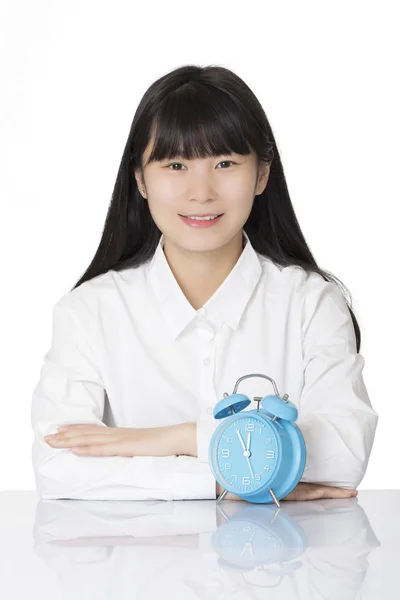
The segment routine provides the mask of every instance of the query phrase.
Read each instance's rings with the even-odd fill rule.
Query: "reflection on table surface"
[[[282,502],[280,509],[274,504],[252,504],[247,502],[225,501],[218,506],[214,500],[121,502],[113,501],[41,500],[35,492],[4,492],[0,497],[2,504],[2,545],[5,558],[7,542],[13,545],[13,528],[31,535],[31,557],[12,558],[12,564],[23,573],[35,573],[29,586],[24,574],[26,589],[30,597],[74,599],[184,599],[304,599],[397,599],[397,573],[399,565],[400,519],[398,513],[400,491],[359,491],[358,497],[340,500],[316,500],[305,502]],[[33,518],[29,531],[26,523],[18,524],[18,515],[23,516],[24,498],[32,499],[35,494]],[[28,568],[27,560],[35,561],[35,568]],[[23,581],[15,584],[23,590]]]

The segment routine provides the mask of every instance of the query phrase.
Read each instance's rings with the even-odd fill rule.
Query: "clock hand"
[[[245,544],[241,553],[241,557],[247,549],[249,547],[251,550],[252,555],[254,556],[253,539],[255,535],[256,532],[254,531],[252,535],[250,540],[247,542]]]
[[[238,428],[236,426],[236,431],[241,443],[243,448],[246,453],[247,451],[247,449],[245,445],[244,441]],[[245,455],[251,472],[252,477],[254,480],[254,473],[249,460],[249,457]],[[249,440],[248,443],[249,445]]]
[[[253,480],[255,478],[254,475],[254,473],[252,467],[250,463],[249,457],[246,457],[248,462],[248,465],[250,469],[252,476]]]
[[[250,540],[248,541],[248,545],[249,545],[251,549],[251,552],[254,556],[253,539],[255,537],[256,531],[254,531],[252,535]]]
[[[245,451],[247,451],[247,449],[245,445],[244,441],[238,428],[236,426],[236,431],[241,443],[244,450]]]
[[[247,450],[244,441],[238,428],[236,426],[236,431],[241,443],[246,454]],[[244,454],[247,460],[251,473],[253,479],[255,478],[253,470],[249,460],[249,457]],[[249,435],[248,437],[248,446],[249,444]]]
[[[254,551],[253,546],[251,541],[247,542],[246,542],[240,555],[241,557],[246,552],[249,547],[251,551],[251,553],[254,557]]]
[[[252,433],[248,432],[247,441],[247,449],[246,447],[247,452],[249,452],[250,446],[251,434]],[[253,480],[254,478],[254,473],[251,466],[250,461],[248,456],[246,457],[248,462],[248,463],[252,476]]]

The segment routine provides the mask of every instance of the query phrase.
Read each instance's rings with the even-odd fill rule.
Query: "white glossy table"
[[[218,506],[214,500],[129,502],[58,500],[42,500],[35,491],[17,492],[0,492],[1,596],[6,599],[77,600],[140,600],[157,599],[190,600],[327,599],[398,600],[400,596],[397,578],[400,574],[400,491],[359,491],[358,498],[301,502],[282,502],[280,510],[274,505],[258,505],[245,502],[224,501]]]

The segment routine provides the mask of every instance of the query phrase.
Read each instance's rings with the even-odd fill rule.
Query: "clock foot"
[[[275,494],[272,489],[271,487],[269,490],[269,491],[274,501],[279,508],[280,508],[280,504]]]
[[[228,492],[228,490],[224,490],[219,496],[216,502],[217,505],[222,501]]]

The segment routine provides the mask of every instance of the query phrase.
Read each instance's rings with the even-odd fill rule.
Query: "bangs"
[[[255,121],[249,111],[242,107],[227,94],[213,87],[193,83],[182,87],[167,96],[158,108],[153,124],[154,146],[147,162],[158,161],[180,157],[188,160],[196,158],[213,157],[235,153],[243,155],[249,155],[253,149],[247,140],[251,140],[254,135],[249,129],[249,123],[254,125]]]

